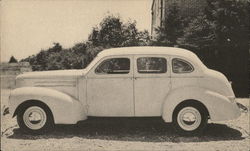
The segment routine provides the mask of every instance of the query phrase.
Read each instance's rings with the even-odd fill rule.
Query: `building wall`
[[[155,29],[161,25],[161,21],[162,17],[161,19],[162,14],[161,7],[162,9],[161,3],[162,5],[162,0],[153,0],[153,2],[151,10],[152,17],[151,28],[151,33],[152,37],[155,37],[156,34]]]
[[[165,8],[167,8],[173,4],[173,3],[177,4],[178,7],[179,5],[180,10],[180,14],[185,17],[186,16],[194,16],[198,14],[196,13],[199,13],[204,10],[205,6],[207,5],[206,0],[164,0],[165,2]],[[167,9],[166,10],[167,12]]]
[[[169,6],[170,6],[175,3],[180,9],[180,14],[184,17],[191,17],[196,15],[203,10],[204,10],[205,6],[207,5],[206,0],[153,0],[151,11],[152,15],[152,16],[151,35],[153,39],[157,36],[156,35],[155,29],[161,26],[165,19],[165,16],[167,16]]]
[[[24,72],[29,72],[33,70],[28,62],[21,62],[19,63],[1,63],[0,66],[0,71],[1,89],[3,89],[14,88],[15,84],[15,80],[16,76]]]

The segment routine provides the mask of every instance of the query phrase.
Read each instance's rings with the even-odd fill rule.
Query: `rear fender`
[[[197,87],[186,87],[184,88],[179,88],[171,91],[167,97],[166,101],[164,102],[163,107],[162,118],[163,118],[165,122],[172,122],[172,119],[173,113],[178,104],[182,103],[183,101],[190,100],[194,100],[199,102],[203,104],[206,108],[210,117],[211,121],[222,121],[227,120],[234,119],[240,116],[240,112],[236,104],[237,103],[232,103],[228,98],[218,93],[212,91]]]

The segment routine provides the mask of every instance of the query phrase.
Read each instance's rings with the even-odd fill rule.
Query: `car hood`
[[[27,72],[22,74],[18,76],[17,75],[17,79],[25,79],[42,78],[52,78],[69,77],[75,77],[82,76],[86,74],[86,70],[82,70],[83,69],[79,70],[63,70],[47,71],[43,71]]]

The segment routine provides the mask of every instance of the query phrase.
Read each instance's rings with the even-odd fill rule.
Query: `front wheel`
[[[194,135],[201,134],[206,126],[207,125],[208,117],[203,107],[197,104],[190,105],[186,104],[178,107],[175,111],[173,117],[173,124],[178,133],[186,135]]]
[[[17,120],[18,124],[22,131],[26,132],[27,133],[41,134],[50,130],[51,130],[54,125],[54,121],[51,113],[48,107],[42,104],[32,104],[25,106],[17,115]]]

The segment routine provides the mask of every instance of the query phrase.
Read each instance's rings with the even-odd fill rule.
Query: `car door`
[[[110,116],[108,117],[117,116],[123,116],[125,117],[134,116],[134,112],[133,89],[133,59],[132,61],[133,56],[120,56],[106,57],[102,59],[92,68],[90,72],[87,76],[87,91],[88,113],[89,116]]]
[[[170,89],[170,68],[168,63],[169,57],[160,55],[138,55],[134,56],[134,80],[135,112],[135,116],[161,116],[162,110],[162,105],[165,100]]]

